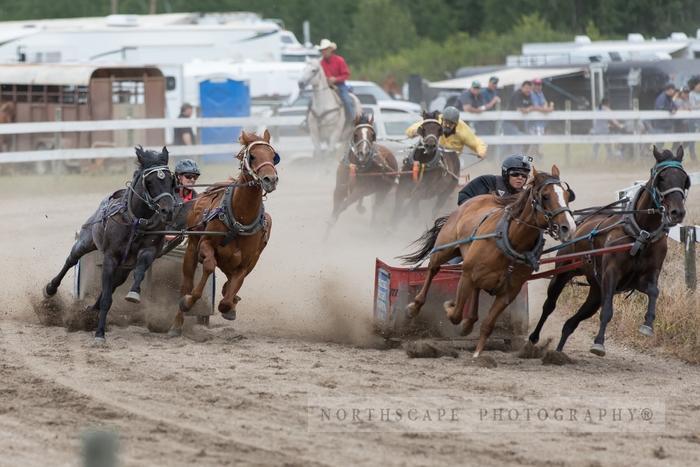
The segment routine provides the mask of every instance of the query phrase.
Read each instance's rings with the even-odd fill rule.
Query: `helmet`
[[[442,113],[442,117],[443,121],[448,121],[456,124],[459,121],[460,113],[456,107],[449,106],[444,109]]]
[[[515,170],[519,169],[525,171],[529,173],[531,170],[531,165],[530,163],[532,159],[531,157],[523,155],[512,155],[505,159],[502,164],[502,178],[507,179],[509,170]]]
[[[183,159],[178,162],[175,167],[175,175],[182,174],[192,174],[201,175],[200,171],[196,162],[190,159]]]

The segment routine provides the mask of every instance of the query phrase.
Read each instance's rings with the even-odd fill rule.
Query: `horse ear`
[[[361,115],[356,115],[353,121],[354,125],[357,126],[360,122],[361,119]]]
[[[428,119],[430,116],[428,112],[424,110],[422,110],[422,118],[424,119]]]
[[[161,153],[167,157],[169,156],[169,153],[166,146],[163,146]]]
[[[374,115],[372,112],[370,115],[369,113],[368,119],[368,123],[370,124],[374,124]]]
[[[675,160],[681,162],[684,156],[684,152],[683,145],[679,145],[678,150],[677,148]]]
[[[144,153],[143,148],[141,145],[139,145],[135,147],[135,151],[139,164],[143,164],[144,160],[143,162]]]
[[[252,135],[251,135],[243,130],[242,129],[240,137],[239,135],[239,142],[243,145],[248,145],[253,139]]]
[[[534,178],[538,175],[538,173],[535,167],[533,166],[532,165],[531,177]]]
[[[662,154],[659,152],[655,144],[653,147],[652,152],[657,162],[661,161]]]
[[[559,169],[555,163],[552,167],[551,173],[554,177],[558,178],[560,177],[560,173]]]
[[[268,143],[270,142],[271,136],[269,130],[266,128],[263,135],[263,140]]]

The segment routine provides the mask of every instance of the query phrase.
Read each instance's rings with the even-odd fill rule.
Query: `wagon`
[[[479,300],[479,320],[472,333],[467,336],[460,336],[461,327],[453,324],[447,319],[443,307],[444,302],[455,298],[461,271],[461,265],[444,265],[434,279],[426,302],[419,315],[412,319],[407,318],[404,310],[422,287],[428,268],[416,268],[394,267],[376,258],[374,293],[374,309],[373,313],[375,324],[382,335],[390,338],[403,337],[416,334],[422,337],[478,339],[479,335],[479,323],[483,321],[493,301],[493,297],[482,291]],[[528,310],[528,287],[526,282],[516,298],[499,317],[490,341],[501,340],[507,348],[518,348],[527,336],[529,315]]]
[[[182,261],[185,251],[185,242],[174,248],[166,254],[157,259],[148,270],[142,288],[140,306],[123,300],[129,290],[134,277],[131,274],[125,283],[116,290],[112,309],[127,315],[140,307],[144,310],[148,327],[161,330],[170,324],[170,319],[177,313],[180,296],[180,285],[182,273]],[[101,251],[94,251],[82,257],[74,268],[74,281],[72,295],[74,299],[91,303],[96,300],[100,292],[101,274],[103,258]],[[201,298],[185,316],[197,316],[197,323],[208,324],[209,318],[215,311],[216,282],[215,275],[211,274]],[[197,265],[199,275],[201,272],[201,265]],[[162,321],[167,316],[167,322]]]

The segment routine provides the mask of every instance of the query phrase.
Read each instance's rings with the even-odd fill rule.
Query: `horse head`
[[[539,227],[547,229],[551,236],[565,242],[571,239],[576,230],[576,225],[568,203],[574,200],[573,191],[560,180],[560,172],[557,166],[553,164],[551,174],[539,172],[533,167],[529,190],[529,199],[535,211],[535,224]]]
[[[275,191],[279,178],[275,167],[280,161],[280,156],[270,143],[270,132],[266,129],[262,137],[254,133],[250,133],[242,131],[238,141],[244,146],[236,157],[241,161],[241,171],[252,179],[255,183],[259,183],[265,192],[269,193]]]
[[[313,86],[320,85],[321,79],[326,79],[321,67],[320,60],[312,59],[307,61],[305,68],[303,69],[301,77],[298,82],[299,88],[303,89],[310,84]]]
[[[670,226],[676,225],[683,221],[686,213],[685,202],[691,184],[689,176],[682,167],[682,161],[684,154],[683,146],[679,146],[675,155],[667,148],[660,153],[654,145],[653,152],[656,162],[651,171],[651,176],[646,188],[650,193],[657,208],[663,208],[664,222]]]
[[[439,119],[440,111],[428,112],[424,111],[422,114],[423,120],[417,131],[418,134],[421,138],[419,145],[422,146],[422,153],[424,160],[419,160],[419,162],[429,162],[436,155],[439,139],[443,132]]]
[[[159,152],[151,150],[144,150],[141,146],[137,146],[135,150],[139,167],[132,183],[132,189],[151,211],[156,213],[166,220],[171,220],[175,205],[175,199],[173,194],[175,189],[175,179],[168,166],[169,156],[166,146]]]
[[[359,165],[365,165],[371,158],[373,150],[373,146],[376,141],[376,131],[374,127],[374,120],[372,115],[363,114],[355,118],[354,122],[355,126],[352,135],[352,139],[350,148],[351,156]]]

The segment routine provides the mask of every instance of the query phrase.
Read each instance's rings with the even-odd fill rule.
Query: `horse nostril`
[[[569,230],[569,227],[565,225],[560,225],[559,229],[561,234],[565,235],[568,234]]]

